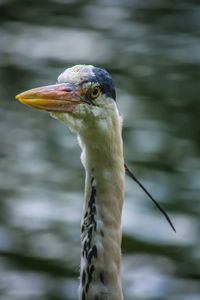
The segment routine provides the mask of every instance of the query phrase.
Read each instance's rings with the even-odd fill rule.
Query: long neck
[[[121,214],[123,202],[124,184],[124,168],[123,153],[121,133],[121,121],[118,113],[107,120],[106,126],[101,122],[97,124],[93,124],[93,129],[91,135],[80,135],[80,142],[82,150],[82,160],[86,173],[85,194],[82,223],[81,228],[81,243],[82,247],[81,256],[81,274],[79,292],[79,300],[123,300],[120,273],[121,251]]]

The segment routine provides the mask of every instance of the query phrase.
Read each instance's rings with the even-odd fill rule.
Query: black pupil
[[[93,95],[96,96],[98,93],[98,89],[96,87],[93,91]]]

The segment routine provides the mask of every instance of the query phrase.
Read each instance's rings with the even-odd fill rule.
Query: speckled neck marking
[[[99,300],[103,299],[100,295],[95,292],[94,286],[102,286],[101,294],[104,294],[103,290],[105,290],[105,283],[104,272],[98,266],[98,247],[97,242],[105,236],[101,228],[98,228],[97,223],[98,216],[97,205],[96,201],[98,196],[97,193],[95,178],[92,171],[90,182],[90,194],[85,211],[82,223],[81,230],[81,236],[82,250],[81,257],[82,255],[81,286],[80,288],[81,292],[80,299],[85,300],[90,299]]]

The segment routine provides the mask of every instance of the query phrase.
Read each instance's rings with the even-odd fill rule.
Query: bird
[[[59,76],[56,84],[31,89],[17,95],[16,99],[22,103],[30,107],[43,110],[48,111],[52,117],[60,121],[78,135],[78,141],[82,151],[81,156],[81,161],[85,170],[85,187],[83,209],[80,234],[81,239],[80,284],[79,283],[78,300],[124,300],[121,281],[121,243],[122,239],[121,220],[124,197],[124,192],[125,174],[128,174],[133,180],[137,182],[140,186],[162,212],[172,228],[175,232],[175,228],[167,214],[150,194],[127,166],[124,161],[122,131],[122,117],[119,112],[116,101],[116,92],[113,80],[110,74],[104,69],[90,65],[76,65],[63,71]]]

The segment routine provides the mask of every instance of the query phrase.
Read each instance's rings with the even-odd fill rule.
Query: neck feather
[[[79,135],[79,139],[82,150],[81,159],[85,169],[86,174],[85,189],[85,194],[82,223],[81,228],[81,243],[82,247],[81,256],[81,276],[79,292],[79,300],[90,300],[94,299],[99,300],[107,299],[112,300],[123,300],[121,285],[120,273],[121,251],[121,215],[123,202],[124,184],[124,167],[123,152],[121,132],[121,120],[117,111],[105,120],[99,120],[87,128]]]

